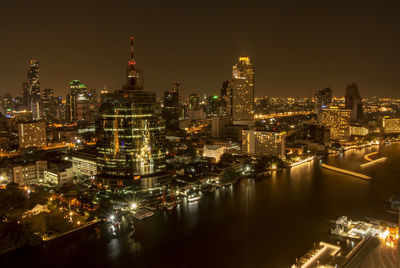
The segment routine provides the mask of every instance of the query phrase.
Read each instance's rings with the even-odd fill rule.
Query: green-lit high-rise
[[[111,187],[129,185],[133,182],[141,181],[142,188],[147,189],[157,186],[159,178],[165,176],[165,122],[162,117],[161,108],[157,102],[155,92],[143,91],[143,75],[141,71],[137,69],[133,51],[133,39],[131,36],[130,57],[128,67],[127,82],[121,90],[106,94],[100,109],[97,124],[98,141],[97,142],[97,150],[98,178],[106,184],[111,185]]]

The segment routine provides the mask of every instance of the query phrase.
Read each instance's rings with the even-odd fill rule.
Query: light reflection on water
[[[250,179],[243,180],[234,187],[227,187],[212,193],[206,193],[200,201],[190,203],[184,202],[177,208],[169,212],[158,212],[151,218],[135,223],[136,233],[133,238],[125,231],[119,240],[111,239],[102,233],[100,240],[88,230],[54,242],[51,247],[40,247],[28,250],[15,257],[9,266],[20,267],[26,266],[23,260],[30,260],[30,264],[42,264],[42,260],[37,256],[48,256],[44,268],[63,260],[63,267],[75,266],[74,260],[83,259],[82,265],[93,266],[94,262],[104,264],[103,266],[119,267],[123,259],[127,265],[160,266],[174,265],[180,267],[289,267],[297,257],[301,256],[316,242],[322,240],[336,242],[329,233],[333,221],[338,217],[344,215],[357,219],[380,216],[379,207],[382,197],[400,188],[400,144],[389,146],[380,146],[379,153],[388,157],[387,161],[364,170],[359,169],[360,164],[365,163],[363,156],[367,153],[378,150],[378,147],[347,151],[341,156],[330,156],[323,161],[328,164],[358,172],[365,173],[373,177],[372,181],[367,181],[320,168],[318,160],[283,171],[273,172],[270,178],[257,181]],[[74,249],[74,259],[65,256],[65,244]]]

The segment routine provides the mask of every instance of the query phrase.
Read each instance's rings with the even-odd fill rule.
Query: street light
[[[137,204],[136,203],[132,203],[131,205],[131,209],[136,209],[137,208]]]

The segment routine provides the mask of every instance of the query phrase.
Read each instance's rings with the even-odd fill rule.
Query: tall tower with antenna
[[[127,68],[127,82],[125,86],[122,88],[125,90],[143,90],[143,71],[136,66],[136,62],[134,58],[134,49],[133,36],[131,36],[130,39],[130,55]]]

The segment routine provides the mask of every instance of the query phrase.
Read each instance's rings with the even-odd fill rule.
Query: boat
[[[150,217],[154,215],[154,212],[148,211],[149,212],[143,211],[145,212],[138,212],[133,215],[134,218],[138,220],[140,220]]]
[[[188,200],[189,202],[193,202],[201,199],[202,198],[201,194],[195,193],[196,194],[192,194],[188,196]]]

